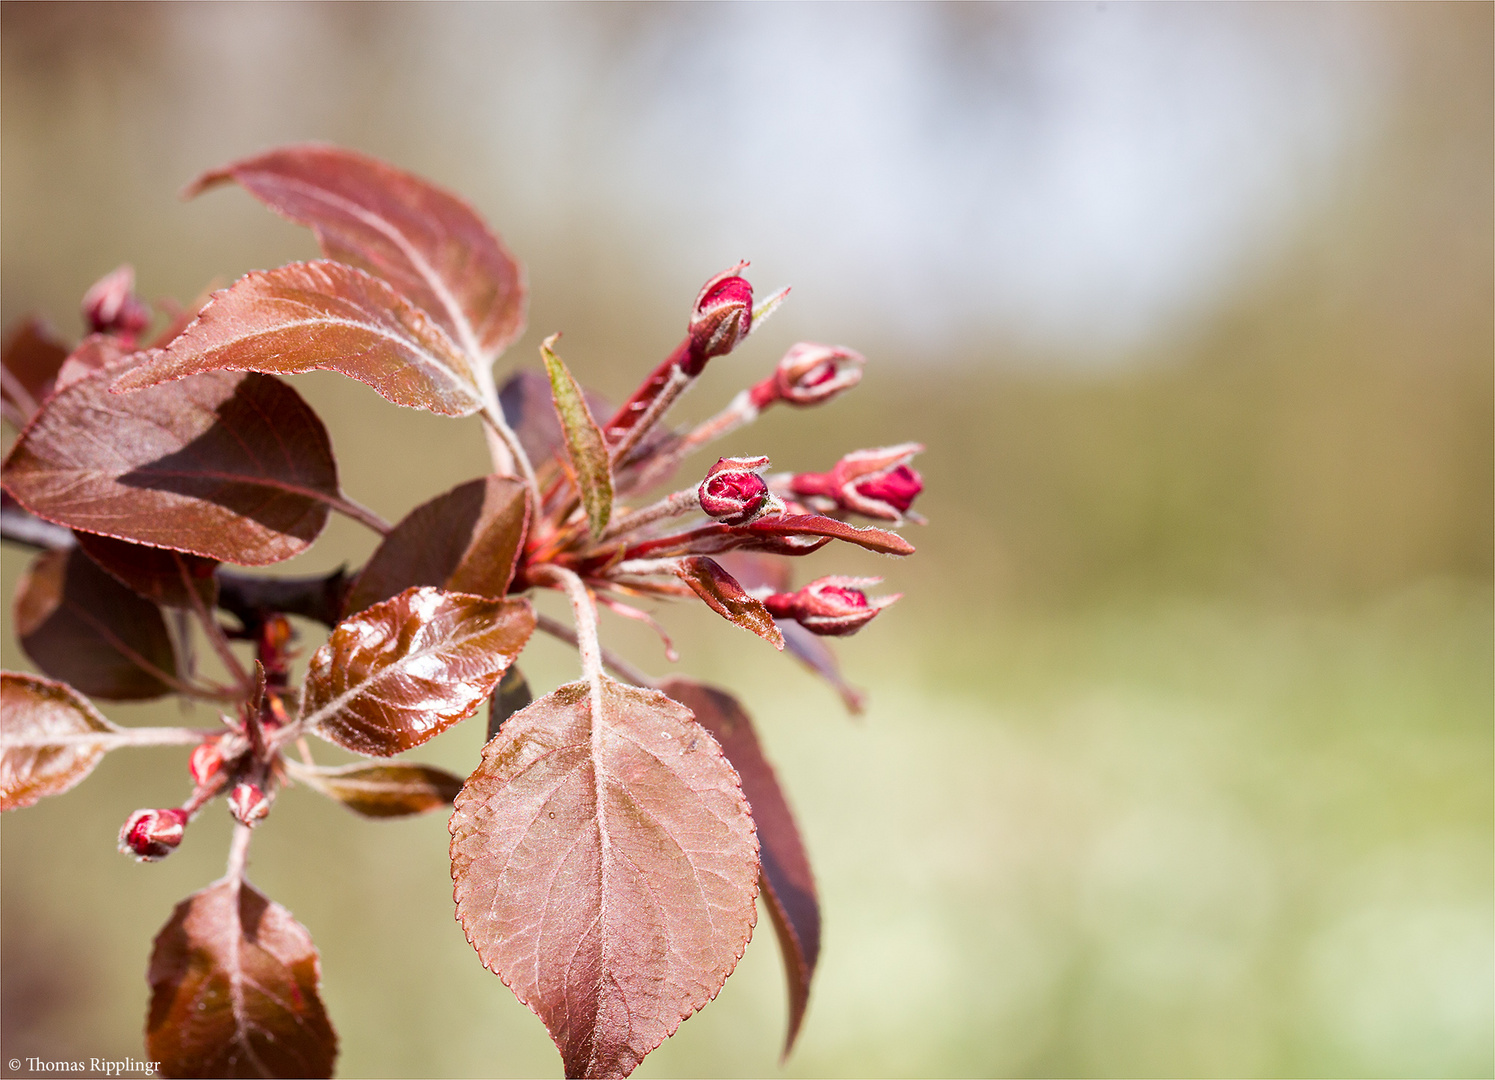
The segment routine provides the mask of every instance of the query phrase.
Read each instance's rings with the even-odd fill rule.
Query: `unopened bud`
[[[749,264],[742,262],[707,282],[696,299],[689,325],[689,354],[681,365],[682,371],[689,376],[697,376],[710,358],[731,352],[749,333],[752,325],[753,293],[751,284],[738,273]]]
[[[122,265],[99,280],[85,294],[82,305],[84,318],[92,332],[118,335],[132,339],[148,326],[151,318],[150,311],[134,293],[134,271],[130,265]]]
[[[119,846],[121,853],[134,855],[141,862],[157,861],[166,857],[181,843],[188,816],[181,808],[143,809],[135,811],[126,822],[120,833]]]
[[[245,782],[236,785],[228,799],[230,813],[242,824],[252,826],[267,816],[270,810],[271,800],[257,784]]]
[[[723,524],[742,525],[770,513],[783,513],[783,504],[770,490],[759,472],[770,463],[767,457],[722,458],[711,469],[698,487],[698,497],[703,511]]]
[[[790,480],[790,490],[796,495],[824,505],[828,509],[838,508],[878,519],[900,522],[923,489],[922,477],[909,464],[913,456],[924,449],[921,444],[909,443],[892,447],[857,451],[842,458],[830,473],[798,474]]]
[[[802,342],[791,347],[781,359],[772,379],[754,388],[754,403],[761,408],[771,400],[781,400],[797,406],[807,406],[821,403],[856,385],[860,380],[865,359],[857,352],[841,347]],[[772,397],[762,401],[756,399],[771,393]]]
[[[223,766],[224,761],[220,744],[221,737],[213,737],[202,742],[193,750],[189,759],[189,770],[196,785],[201,788],[206,788],[214,785]]]
[[[774,617],[795,619],[806,629],[823,636],[847,636],[856,632],[873,619],[879,611],[897,600],[901,594],[868,599],[863,588],[879,583],[882,579],[833,576],[819,579],[792,593],[779,593],[768,596],[762,602]]]

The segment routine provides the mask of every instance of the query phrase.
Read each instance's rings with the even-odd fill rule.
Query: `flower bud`
[[[781,400],[797,406],[807,406],[822,403],[860,382],[865,359],[859,353],[843,347],[801,342],[791,347],[781,359],[773,377],[754,388],[754,403],[761,408],[771,400]],[[758,397],[771,392],[772,397],[759,402]]]
[[[189,770],[196,785],[201,788],[207,788],[214,785],[223,766],[224,761],[220,744],[221,736],[210,738],[201,743],[193,750],[189,759]]]
[[[698,495],[702,511],[726,525],[742,525],[768,514],[783,511],[783,506],[757,471],[767,466],[770,459],[766,457],[748,458],[722,458],[711,469],[698,487]]]
[[[149,325],[151,316],[149,310],[134,293],[134,271],[129,265],[122,265],[99,280],[85,294],[82,304],[84,319],[94,333],[114,334],[132,339]]]
[[[762,602],[774,617],[795,619],[806,629],[821,636],[847,636],[858,631],[882,609],[899,599],[901,594],[868,599],[862,587],[880,583],[881,578],[862,578],[831,576],[814,581],[794,593],[779,593],[768,596]]]
[[[141,862],[157,861],[166,857],[181,843],[188,818],[186,812],[178,808],[164,809],[140,809],[132,814],[120,832],[119,849],[123,854],[132,854]]]
[[[857,451],[842,458],[830,473],[798,474],[790,480],[790,491],[828,509],[842,509],[878,519],[901,522],[905,513],[919,521],[918,515],[910,514],[910,506],[923,489],[922,478],[909,464],[913,456],[924,449],[921,444],[909,443],[892,447]]]
[[[229,810],[240,823],[251,826],[266,817],[270,811],[271,800],[257,784],[244,782],[235,786],[228,799]]]
[[[696,299],[689,326],[689,354],[681,365],[685,375],[697,376],[710,358],[731,352],[748,334],[752,325],[753,295],[751,284],[737,273],[748,265],[745,261],[709,280]]]

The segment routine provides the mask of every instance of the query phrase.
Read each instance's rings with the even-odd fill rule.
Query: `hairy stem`
[[[387,536],[392,530],[392,525],[373,511],[344,496],[323,496],[324,500],[331,507],[383,536]]]
[[[200,729],[169,727],[141,727],[137,728],[124,728],[100,732],[87,732],[15,738],[7,735],[0,735],[0,746],[6,749],[36,747],[98,745],[110,750],[130,746],[186,745],[197,743],[222,733],[222,728]]]
[[[548,583],[565,591],[571,603],[576,630],[575,643],[580,655],[584,679],[593,684],[594,698],[600,698],[601,648],[598,637],[596,608],[590,593],[580,577],[570,570],[551,564],[545,564],[532,569],[531,578],[539,583]],[[594,707],[600,708],[600,700],[594,700]]]
[[[236,823],[231,841],[225,877],[237,883],[242,882],[247,864],[247,857],[252,831],[250,827],[241,823]]]
[[[610,650],[599,646],[602,663],[615,674],[624,680],[636,685],[653,688],[657,686],[657,681]],[[570,628],[543,614],[537,613],[537,629],[573,646],[578,646],[577,634]]]

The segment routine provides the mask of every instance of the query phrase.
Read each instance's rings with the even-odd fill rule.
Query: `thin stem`
[[[247,855],[252,833],[251,827],[240,823],[236,823],[231,841],[225,877],[234,882],[242,882],[247,864]]]
[[[231,675],[241,692],[246,688],[250,681],[249,673],[233,652],[227,637],[196,589],[189,586],[187,590],[192,602],[194,612],[208,639],[210,644]],[[179,559],[178,564],[185,578],[185,568]]]
[[[231,700],[237,695],[225,689],[198,686],[183,680],[157,666],[129,645],[100,620],[78,603],[66,599],[65,603],[69,612],[86,623],[117,652],[135,666],[158,681],[184,696],[212,700]]]
[[[658,682],[607,648],[599,647],[603,664],[621,678],[636,685],[654,688]],[[571,628],[543,614],[537,614],[537,629],[573,646],[577,646],[577,636]]]
[[[142,727],[138,728],[120,728],[108,731],[26,736],[18,738],[0,735],[0,746],[7,749],[37,747],[101,745],[110,750],[117,748],[135,746],[190,745],[221,734],[221,729],[199,729],[168,727]]]
[[[593,685],[593,699],[600,699],[601,656],[597,628],[597,618],[595,605],[586,586],[574,572],[553,564],[544,564],[531,571],[531,577],[538,582],[548,582],[563,589],[571,602],[576,629],[576,646],[580,654],[584,678]],[[600,700],[594,700],[594,709],[600,710]]]
[[[615,465],[626,464],[628,455],[662,418],[672,405],[695,380],[683,372],[679,366],[674,366],[670,371],[666,381],[637,422],[626,431],[620,441],[614,446],[609,448],[609,459]]]
[[[679,461],[699,447],[724,436],[756,419],[761,410],[753,403],[751,391],[742,389],[724,409],[686,434],[670,452],[669,457],[672,464]]]
[[[599,542],[605,542],[665,518],[674,517],[700,508],[698,488],[692,487],[671,494],[650,505],[622,515],[612,521],[599,539]]]
[[[334,509],[355,520],[383,536],[387,536],[392,530],[393,526],[373,511],[344,496],[327,496],[323,499]]]
[[[532,464],[514,432],[508,425],[496,397],[480,414],[489,436],[490,451],[496,472],[502,475],[513,475],[513,466],[509,461],[501,462],[498,454],[493,451],[495,438],[513,463],[517,463],[523,480],[528,489],[535,514],[539,514],[543,504],[536,476]],[[510,465],[505,471],[498,468],[501,464]]]

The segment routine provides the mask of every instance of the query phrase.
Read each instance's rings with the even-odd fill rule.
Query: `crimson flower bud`
[[[710,358],[731,352],[749,333],[752,321],[753,293],[750,283],[738,273],[749,264],[743,261],[707,282],[696,299],[689,325],[689,353],[680,366],[685,375],[697,376]]]
[[[913,501],[922,491],[922,478],[909,464],[913,456],[925,449],[921,444],[909,443],[892,447],[857,451],[842,458],[830,473],[798,474],[791,479],[790,488],[793,493],[831,509],[839,508],[873,518],[901,522],[906,513],[918,520],[918,515],[908,514]]]
[[[760,409],[773,400],[781,400],[797,406],[807,406],[821,403],[856,385],[860,380],[865,359],[861,354],[843,347],[801,342],[791,347],[781,359],[773,377],[753,388],[753,401]]]
[[[702,511],[726,525],[743,525],[770,513],[783,513],[783,504],[769,489],[767,484],[757,471],[769,465],[769,457],[721,458],[711,469],[698,487],[698,496]]]
[[[816,580],[794,593],[779,593],[768,596],[761,602],[774,617],[795,619],[806,629],[823,636],[847,636],[856,632],[873,619],[879,611],[899,599],[901,594],[868,599],[863,588],[880,582],[881,578],[859,578],[840,576],[831,576]]]
[[[119,849],[123,854],[132,854],[141,862],[157,861],[166,857],[181,843],[188,818],[186,812],[178,808],[163,809],[140,809],[132,814],[120,832]]]
[[[134,271],[130,265],[122,265],[99,280],[86,292],[82,303],[84,319],[94,333],[115,334],[132,339],[149,325],[151,316],[149,310],[134,293]]]
[[[235,786],[228,799],[229,810],[240,823],[252,826],[268,815],[272,801],[257,784],[244,782]]]
[[[214,783],[223,766],[223,757],[220,745],[220,737],[213,737],[202,742],[193,750],[189,759],[189,770],[196,785],[201,788],[209,787]]]

